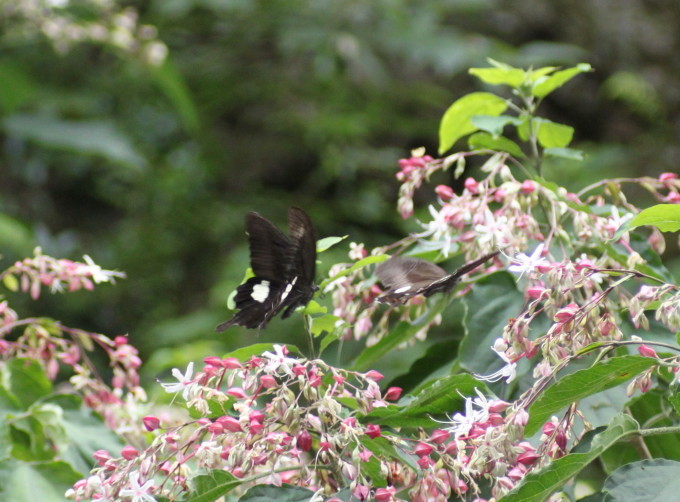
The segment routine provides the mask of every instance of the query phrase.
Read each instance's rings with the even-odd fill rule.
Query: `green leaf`
[[[492,135],[495,139],[502,135],[504,127],[508,124],[513,124],[518,127],[522,122],[519,118],[513,116],[503,115],[496,116],[480,115],[476,115],[470,118],[470,123],[482,131],[486,131]]]
[[[312,318],[312,326],[311,330],[313,335],[316,337],[322,334],[324,331],[330,333],[335,332],[337,322],[343,320],[339,317],[331,314],[327,314],[320,317]]]
[[[469,136],[468,143],[471,149],[486,149],[494,151],[500,151],[507,152],[518,158],[524,158],[525,156],[520,147],[513,141],[501,136],[497,138],[492,137],[489,133],[484,132],[480,132]]]
[[[243,482],[228,472],[221,470],[214,470],[210,472],[211,473],[199,475],[191,479],[191,483],[193,490],[190,496],[185,500],[188,502],[213,502],[239,485]]]
[[[585,158],[584,152],[575,149],[567,148],[553,147],[555,148],[548,148],[544,149],[544,155],[550,157],[562,158],[570,160],[583,161]]]
[[[533,120],[534,126],[538,131],[537,136],[539,144],[544,148],[559,148],[566,147],[572,140],[574,132],[574,128],[566,125],[557,123],[544,119],[537,118]]]
[[[664,232],[677,232],[680,228],[680,205],[674,204],[659,204],[643,210],[633,218],[629,225],[629,229],[633,229],[645,225],[653,226]]]
[[[11,291],[14,292],[18,291],[19,283],[18,284],[18,279],[12,274],[7,274],[3,276],[3,283],[6,288]]]
[[[459,355],[461,366],[472,373],[486,374],[502,367],[504,363],[491,348],[497,338],[501,336],[508,319],[514,317],[521,311],[525,300],[523,294],[517,291],[514,279],[508,272],[498,272],[490,275],[477,281],[472,289],[463,299],[466,309],[466,313],[463,322],[466,334],[460,346]]]
[[[4,129],[10,134],[18,136],[46,147],[50,147],[86,155],[95,155],[103,157],[110,161],[136,170],[144,168],[146,164],[144,158],[137,153],[128,136],[119,130],[111,121],[101,120],[80,121],[68,120],[46,115],[39,115],[17,114],[6,118],[3,123]]]
[[[376,408],[367,415],[366,420],[383,425],[398,427],[433,427],[437,425],[429,416],[441,416],[463,408],[464,396],[475,395],[475,389],[485,390],[485,384],[474,379],[471,375],[464,374],[448,375],[448,376],[430,381],[417,390],[409,402],[402,406],[391,405],[385,408]],[[411,396],[405,396],[402,401],[406,400]]]
[[[657,363],[656,359],[636,356],[621,356],[604,360],[589,368],[577,371],[562,378],[546,390],[532,405],[529,410],[530,419],[526,427],[526,435],[531,436],[539,429],[550,416],[574,402],[607,389],[611,388],[629,380]]]
[[[501,98],[491,93],[479,92],[475,92],[467,95],[457,100],[446,110],[441,121],[439,131],[439,154],[442,154],[451,148],[458,139],[477,130],[470,120],[474,115],[486,115],[495,116],[499,115],[505,111],[507,107],[507,103]]]
[[[384,437],[371,438],[365,435],[360,437],[361,444],[371,451],[374,455],[368,462],[374,461],[370,467],[374,471],[371,475],[372,479],[375,475],[375,479],[379,484],[376,486],[386,486],[387,482],[380,468],[380,463],[376,457],[380,457],[386,460],[395,459],[403,462],[410,466],[413,470],[419,470],[413,456],[404,454],[402,450],[397,448],[388,440]],[[365,463],[361,465],[363,471]]]
[[[363,350],[359,355],[353,366],[355,370],[362,371],[368,368],[378,359],[401,344],[415,336],[423,327],[434,319],[446,306],[449,300],[448,296],[444,295],[422,315],[411,323],[401,322],[385,336],[375,344]]]
[[[579,453],[571,453],[550,463],[545,467],[529,474],[509,493],[502,498],[503,502],[543,502],[555,491],[561,489],[569,480],[610,447],[621,439],[638,430],[637,422],[626,415],[618,415],[611,422],[607,428],[602,428],[585,435],[578,447]],[[593,438],[589,443],[587,438]]]
[[[270,485],[258,485],[249,489],[239,500],[239,502],[269,502],[273,501],[282,502],[309,502],[315,492],[307,489],[295,486],[285,485],[278,487]]]
[[[19,255],[30,255],[36,239],[33,234],[25,224],[16,219],[4,214],[0,214],[0,249],[6,250],[10,250]]]
[[[0,500],[16,502],[63,502],[65,492],[77,481],[81,479],[81,475],[75,471],[65,462],[60,461],[35,463],[22,462],[11,459],[0,463]]]
[[[157,85],[173,104],[178,113],[181,118],[185,128],[189,132],[195,134],[199,132],[200,128],[200,123],[199,114],[190,91],[185,82],[182,75],[171,62],[170,58],[166,58],[163,64],[159,66],[149,65]]]
[[[470,68],[469,73],[477,77],[484,82],[493,85],[507,85],[514,88],[518,88],[524,82],[527,77],[527,73],[523,70],[506,64],[495,61],[489,58],[488,60],[495,68]]]
[[[327,307],[321,305],[317,302],[315,300],[311,300],[304,308],[304,314],[307,315],[324,314],[328,311]]]
[[[408,392],[424,381],[428,377],[438,370],[443,370],[448,366],[455,364],[455,359],[454,355],[458,353],[459,340],[452,339],[440,341],[428,347],[425,353],[410,366],[407,371],[390,382],[390,386],[397,386]]]
[[[382,262],[388,259],[390,257],[387,255],[379,255],[377,256],[368,256],[356,262],[350,267],[340,272],[334,276],[326,279],[319,284],[319,289],[323,290],[326,286],[335,280],[348,275],[360,269],[370,265]]]
[[[586,63],[581,63],[574,67],[555,72],[554,74],[537,79],[533,86],[531,91],[532,95],[541,98],[545,97],[556,89],[562,86],[578,74],[592,71],[592,67]]]
[[[52,389],[52,385],[38,362],[34,360],[25,358],[17,358],[9,361],[6,365],[4,369],[7,373],[7,382],[9,391],[19,402],[24,409],[28,409],[36,400],[51,393]]]
[[[21,67],[12,63],[5,61],[0,64],[0,108],[4,112],[3,115],[9,114],[22,105],[33,100],[36,95],[37,85]]]
[[[605,482],[603,491],[608,494],[608,500],[614,500],[618,502],[652,502],[677,500],[680,492],[680,462],[666,459],[647,459],[626,465],[613,472]]]
[[[325,251],[348,237],[347,235],[339,237],[340,236],[332,236],[323,238],[317,241],[316,248],[318,254]]]

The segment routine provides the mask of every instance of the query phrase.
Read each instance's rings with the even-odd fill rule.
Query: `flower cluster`
[[[20,2],[12,2],[4,7],[4,15],[14,21],[14,29],[30,27],[43,33],[58,52],[65,53],[78,43],[87,42],[106,45],[129,54],[136,55],[146,63],[157,66],[163,63],[167,55],[168,49],[157,37],[156,27],[138,24],[138,13],[130,7],[122,9],[110,0],[88,0],[89,7],[97,12],[97,16],[77,17],[72,10],[68,11],[68,0],[27,0]]]

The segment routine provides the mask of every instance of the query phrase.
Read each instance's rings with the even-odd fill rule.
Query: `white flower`
[[[131,502],[156,502],[156,499],[148,493],[152,490],[154,486],[152,480],[147,480],[144,484],[140,486],[139,481],[139,471],[132,471],[129,476],[129,488],[120,489],[120,496],[127,497],[131,497]]]
[[[172,368],[172,375],[179,381],[176,383],[160,383],[167,393],[176,393],[181,391],[183,399],[187,400],[193,383],[191,379],[193,372],[193,362],[190,362],[184,375],[178,368]]]
[[[449,417],[451,426],[445,429],[454,434],[456,438],[468,434],[472,428],[477,423],[485,423],[489,417],[489,412],[488,410],[489,404],[484,395],[477,389],[475,389],[478,397],[473,399],[469,397],[465,397],[466,404],[465,407],[465,414],[457,413]],[[475,411],[474,406],[480,407]]]
[[[507,269],[511,272],[520,273],[520,278],[526,273],[531,273],[537,266],[548,263],[541,255],[545,246],[542,242],[536,248],[532,254],[528,256],[524,253],[518,253],[512,260],[512,264]]]
[[[508,357],[502,352],[493,347],[491,347],[506,364],[504,367],[490,375],[484,376],[477,374],[474,375],[477,379],[490,382],[496,382],[504,378],[506,379],[506,383],[509,383],[516,378],[516,370],[517,364],[510,361]]]
[[[116,271],[104,270],[91,259],[88,255],[84,255],[84,259],[88,266],[83,267],[87,273],[91,275],[92,279],[95,283],[110,282],[114,283],[116,277],[125,278],[125,273]]]
[[[273,347],[275,351],[275,354],[269,351],[264,352],[262,355],[270,360],[269,361],[264,369],[269,373],[277,373],[281,370],[288,375],[292,375],[291,367],[297,363],[297,359],[286,357],[285,346],[274,344]]]

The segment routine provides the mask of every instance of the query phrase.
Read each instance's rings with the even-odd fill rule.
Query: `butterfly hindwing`
[[[298,306],[308,304],[317,288],[314,284],[316,260],[316,236],[311,220],[303,210],[294,207],[289,210],[289,237],[284,234],[270,222],[256,213],[248,213],[246,217],[246,225],[249,237],[251,267],[255,275],[237,288],[235,303],[238,311],[233,318],[219,325],[215,330],[223,331],[233,325],[262,329],[266,326],[269,320],[285,308],[282,318],[288,317]]]

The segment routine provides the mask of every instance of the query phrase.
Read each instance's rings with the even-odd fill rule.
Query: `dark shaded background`
[[[111,334],[127,332],[155,368],[226,351],[255,340],[296,340],[302,326],[300,319],[274,323],[260,336],[236,329],[220,336],[212,333],[213,326],[231,315],[224,304],[229,293],[241,280],[248,261],[242,214],[254,209],[284,227],[286,207],[295,203],[311,213],[320,236],[345,235],[370,247],[392,241],[413,228],[401,222],[395,210],[397,160],[419,145],[435,153],[438,121],[452,100],[484,86],[466,73],[470,66],[487,66],[486,57],[525,67],[589,62],[597,71],[575,79],[544,102],[543,115],[576,128],[575,147],[588,152],[585,163],[566,162],[547,166],[546,176],[574,190],[603,177],[649,175],[678,170],[680,123],[680,3],[650,0],[458,1],[357,0],[353,1],[290,0],[157,0],[120,3],[138,10],[140,22],[157,28],[157,37],[170,49],[166,65],[155,69],[134,54],[106,43],[74,42],[65,51],[42,34],[40,23],[0,1],[0,106],[2,133],[0,203],[0,245],[4,268],[39,244],[48,255],[76,259],[87,253],[104,267],[127,271],[128,279],[90,293],[44,297],[37,303],[9,294],[22,315],[49,315],[75,326]],[[70,2],[58,14],[76,20],[111,16],[84,2]],[[321,274],[335,261],[346,259],[346,245],[322,256]],[[419,195],[425,204],[433,194],[427,188]],[[654,203],[641,195],[640,206]],[[447,177],[437,181],[458,184]]]

